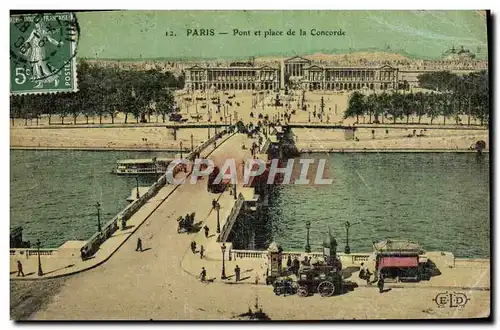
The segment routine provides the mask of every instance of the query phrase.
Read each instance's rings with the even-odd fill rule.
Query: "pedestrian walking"
[[[196,242],[194,241],[191,242],[191,247],[192,253],[195,253],[196,251]]]
[[[361,268],[359,274],[359,278],[361,279],[365,279],[366,271],[366,266],[365,268],[363,261],[361,264]]]
[[[203,259],[204,255],[204,250],[205,250],[203,245],[201,245],[200,248],[200,259]]]
[[[382,274],[380,274],[378,282],[379,292],[379,293],[383,293],[384,289],[384,275]]]
[[[23,267],[22,264],[18,259],[17,261],[17,267],[18,273],[17,271],[17,276],[20,276],[20,274],[23,278],[25,275],[23,271]]]
[[[209,230],[208,226],[205,225],[204,228],[205,233],[205,237],[208,238],[209,234]]]
[[[370,269],[366,269],[365,273],[365,277],[367,285],[370,285],[371,284],[370,279],[372,274],[371,273],[369,270]]]
[[[205,282],[206,280],[206,271],[204,267],[202,267],[202,272],[201,270],[200,276],[201,282]]]
[[[297,257],[295,256],[292,265],[293,263],[293,271],[295,275],[298,275],[298,272],[300,267],[300,263]]]
[[[291,255],[288,255],[287,260],[287,266],[288,270],[292,265],[292,262]]]
[[[138,251],[142,252],[143,250],[142,245],[142,241],[139,237],[137,240],[136,250],[134,251]]]
[[[235,272],[235,278],[236,282],[239,282],[240,280],[240,269],[238,265],[237,264],[234,270]]]

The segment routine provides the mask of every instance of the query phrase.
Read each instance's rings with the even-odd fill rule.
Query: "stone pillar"
[[[323,75],[322,84],[323,85],[322,87],[323,91],[325,89],[326,81],[326,72],[328,72],[324,69],[323,68],[322,75]]]

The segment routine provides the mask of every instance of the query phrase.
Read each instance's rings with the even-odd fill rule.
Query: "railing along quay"
[[[230,251],[232,260],[243,259],[256,259],[267,258],[268,251],[264,250],[235,250],[233,249]],[[354,264],[358,264],[369,261],[371,254],[369,253],[352,253],[354,254],[337,253],[338,257],[340,258],[342,262],[346,262]],[[309,253],[301,252],[288,252],[284,251],[282,254],[284,259],[288,258],[289,255],[293,260],[295,257],[300,258],[306,255],[311,258],[323,258],[323,252],[313,252]]]
[[[96,253],[100,246],[101,245],[118,230],[119,226],[124,222],[131,218],[137,211],[153,197],[157,194],[159,190],[167,184],[167,173],[164,173],[142,196],[131,203],[121,211],[112,219],[104,225],[102,231],[94,234],[82,248],[85,257],[89,257]],[[229,132],[228,130],[224,130],[218,133],[193,150],[184,158],[192,161],[204,149]]]
[[[44,248],[39,250],[35,248],[13,248],[15,249],[10,249],[10,255],[12,256],[16,256],[16,255],[29,257],[29,256],[41,254],[39,255],[43,256],[49,256],[53,254],[57,249]]]
[[[217,241],[220,242],[226,242],[227,239],[235,222],[241,208],[244,202],[244,198],[242,194],[240,192],[235,203],[232,208],[230,213],[224,224],[220,234],[219,235]]]

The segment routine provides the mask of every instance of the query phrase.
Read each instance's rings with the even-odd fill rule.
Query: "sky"
[[[357,51],[386,51],[398,53],[414,58],[439,58],[451,46],[468,48],[482,58],[487,58],[487,31],[485,14],[475,11],[322,11],[134,11],[78,12],[77,17],[81,33],[78,45],[78,57],[112,59],[150,59],[154,58],[181,59],[246,58],[252,56],[282,56],[309,55],[315,53],[336,54]],[[341,35],[311,36],[312,29],[319,31],[331,31]],[[239,34],[234,36],[234,30],[248,31],[251,35]],[[213,35],[201,35],[201,29],[208,33],[213,28]],[[305,36],[298,35],[300,29],[306,32]],[[294,31],[296,35],[286,35],[289,30]],[[267,30],[271,35],[263,36]],[[260,37],[255,31],[261,31]]]

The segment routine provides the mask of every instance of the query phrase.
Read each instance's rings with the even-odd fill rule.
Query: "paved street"
[[[184,185],[158,208],[153,214],[117,252],[109,261],[96,268],[71,277],[66,281],[61,290],[45,308],[33,315],[33,319],[171,319],[229,319],[246,312],[257,302],[272,319],[298,320],[307,318],[320,319],[406,318],[411,317],[431,318],[438,317],[473,317],[484,316],[489,313],[489,290],[474,290],[466,291],[471,301],[462,309],[438,308],[433,299],[445,289],[428,287],[414,288],[394,288],[380,296],[376,287],[360,286],[343,295],[329,298],[322,298],[318,295],[306,298],[295,297],[275,297],[270,286],[245,284],[231,285],[219,283],[221,261],[200,260],[198,255],[192,255],[188,244],[194,239],[200,244],[212,244],[198,234],[178,234],[176,219],[188,213],[196,212],[196,221],[213,221],[211,214],[211,200],[219,196],[206,193],[206,182],[202,181],[195,185]],[[230,149],[235,158],[243,158],[246,152],[239,147],[246,136],[236,135],[214,152],[213,158],[222,159]],[[254,276],[256,269],[248,259],[227,262],[227,275],[231,276],[236,262],[242,270],[242,278]],[[206,266],[209,280],[215,278],[215,283],[203,284],[195,277],[202,265]],[[135,252],[135,237],[142,237],[145,252]],[[221,213],[230,203],[230,197],[224,193],[221,197]],[[489,284],[488,267],[482,269],[482,273]],[[215,228],[213,224],[209,228],[214,232]]]

